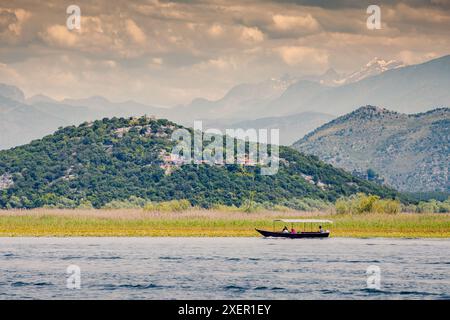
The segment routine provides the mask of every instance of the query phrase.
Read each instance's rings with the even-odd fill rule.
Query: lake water
[[[287,239],[239,238],[0,238],[0,299],[336,299],[450,299],[450,240],[350,239],[336,238],[291,240]],[[67,289],[67,269],[70,264],[80,267],[80,289]],[[367,270],[369,266],[380,267],[380,289],[367,289]]]

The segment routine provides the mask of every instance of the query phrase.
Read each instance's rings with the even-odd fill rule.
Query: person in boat
[[[287,227],[288,226],[284,226],[283,231],[282,229],[282,233],[289,233],[289,231]]]
[[[297,233],[295,229],[293,227],[291,230],[291,234],[296,234]]]
[[[325,231],[323,230],[321,225],[319,225],[319,232],[322,233]]]

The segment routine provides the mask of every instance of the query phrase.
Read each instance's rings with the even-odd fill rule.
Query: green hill
[[[294,144],[293,148],[301,152],[318,156],[323,161],[352,172],[365,173],[369,170],[377,172],[386,184],[404,192],[427,192],[436,191],[446,193],[450,192],[449,172],[450,136],[450,108],[442,108],[431,110],[425,113],[413,114],[404,114],[373,106],[365,106],[332,121],[318,128]]]
[[[164,168],[164,152],[169,152],[174,144],[170,139],[172,131],[181,127],[169,121],[142,117],[138,118],[112,118],[59,129],[56,133],[22,146],[0,152],[0,208],[32,208],[45,206],[74,207],[88,203],[98,208],[114,200],[125,200],[133,196],[153,201],[163,201],[175,199],[187,199],[194,205],[209,207],[215,204],[234,205],[239,206],[251,197],[258,203],[266,202],[288,205],[294,201],[305,197],[332,202],[341,196],[361,192],[375,194],[385,197],[401,197],[396,191],[357,178],[346,172],[320,161],[315,156],[306,156],[290,148],[280,147],[280,168],[277,174],[270,176],[260,175],[258,166],[191,164]]]

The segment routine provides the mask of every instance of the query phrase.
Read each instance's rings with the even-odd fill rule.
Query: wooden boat
[[[329,236],[329,232],[302,232],[294,233],[273,232],[256,229],[254,229],[265,237],[271,237],[290,238],[294,239],[299,238],[325,238]]]
[[[262,230],[255,228],[255,230],[265,237],[288,238],[294,239],[305,238],[325,238],[329,237],[330,233],[328,230],[312,231],[312,224],[321,224],[332,223],[332,220],[304,219],[278,219],[273,221],[274,225],[273,231]],[[303,223],[303,231],[293,233],[289,232],[275,231],[275,222],[280,222],[291,223],[293,229],[294,223]],[[307,224],[310,224],[310,231],[305,231]]]

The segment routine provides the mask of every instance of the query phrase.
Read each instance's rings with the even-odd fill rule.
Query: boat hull
[[[295,239],[308,238],[325,238],[329,237],[329,232],[304,232],[292,234],[293,233],[272,232],[263,230],[255,229],[258,232],[265,237],[287,238]]]

